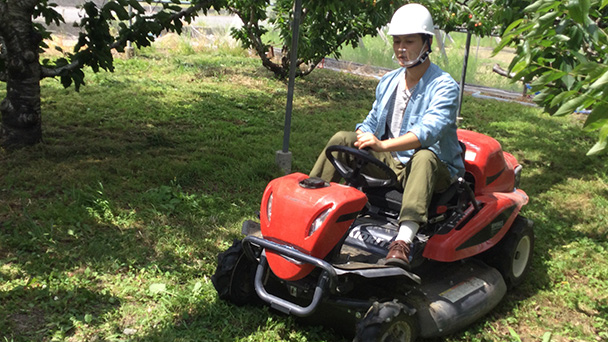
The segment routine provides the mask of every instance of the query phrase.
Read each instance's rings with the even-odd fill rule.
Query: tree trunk
[[[1,24],[0,31],[4,44],[6,76],[6,96],[0,103],[0,110],[2,122],[0,129],[0,144],[7,148],[14,148],[33,145],[42,141],[40,88],[41,68],[39,61],[38,47],[41,40],[41,35],[35,31],[31,22],[33,7],[27,1],[10,3],[6,9],[6,17],[10,19]]]

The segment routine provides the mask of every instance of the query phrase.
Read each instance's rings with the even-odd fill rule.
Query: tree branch
[[[53,68],[41,67],[41,79],[45,78],[61,76],[63,73],[71,71],[76,70],[82,67],[81,63],[80,62],[76,60],[69,64],[59,67]]]
[[[306,76],[312,72],[323,59],[323,57],[322,57],[312,60],[312,63],[309,63],[306,70],[302,71],[298,68],[297,73],[298,77],[302,77]],[[350,31],[343,35],[339,40],[337,46],[340,46],[350,39],[354,36],[356,36],[356,32],[352,30],[350,30]],[[304,63],[305,61],[298,59],[297,65],[298,67]]]
[[[262,41],[261,37],[258,33],[260,30],[253,12],[255,8],[251,8],[251,12],[248,18],[245,17],[246,13],[243,13],[236,8],[230,6],[229,10],[240,18],[244,22],[244,27],[247,31],[249,35],[249,41],[262,61],[262,65],[279,77],[279,78],[284,79],[287,75],[286,69],[271,60],[266,54],[267,48]]]
[[[515,77],[515,73],[508,73],[508,71],[504,70],[499,64],[495,64],[492,71],[504,77],[511,78]]]
[[[185,17],[185,16],[189,16],[197,12],[209,4],[213,2],[208,0],[206,1],[202,1],[193,6],[191,6],[179,12],[177,12],[171,16],[171,20],[179,19]]]
[[[199,11],[204,8],[208,8],[215,1],[211,0],[204,1],[199,1],[196,5],[188,7],[181,11],[177,12],[170,16],[169,21],[175,21],[176,19],[180,19],[186,17],[191,16]],[[110,47],[114,49],[125,46],[128,39],[125,37],[121,37],[113,43]],[[145,17],[139,17],[145,20],[153,20],[156,18],[153,16],[149,16]]]

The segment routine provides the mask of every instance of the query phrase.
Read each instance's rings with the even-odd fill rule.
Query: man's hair
[[[421,39],[422,37],[423,42],[428,41],[428,48],[431,49],[432,35],[423,33],[420,33]]]

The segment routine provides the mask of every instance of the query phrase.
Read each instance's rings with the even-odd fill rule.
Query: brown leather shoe
[[[398,266],[404,268],[408,270],[410,269],[409,258],[410,248],[409,244],[404,241],[400,240],[396,240],[390,244],[388,253],[386,259],[385,264],[390,265]]]

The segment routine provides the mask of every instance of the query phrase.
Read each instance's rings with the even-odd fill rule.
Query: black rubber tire
[[[533,254],[535,240],[532,225],[527,219],[521,216],[517,216],[511,228],[497,245],[486,253],[483,259],[489,265],[496,268],[502,275],[508,289],[510,289],[521,284],[527,273],[529,272]]]
[[[393,300],[392,302],[374,303],[370,308],[363,319],[357,324],[355,342],[389,342],[393,341],[406,342],[411,342],[415,341],[418,335],[418,326],[416,318],[407,311],[405,306]]]
[[[255,291],[254,280],[257,264],[255,261],[249,259],[243,250],[242,241],[235,239],[232,246],[222,253],[218,254],[218,264],[215,273],[212,275],[211,280],[217,292],[220,299],[229,301],[239,306],[247,304],[259,304],[260,300]]]

